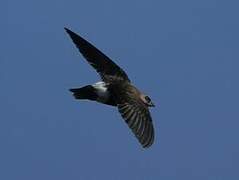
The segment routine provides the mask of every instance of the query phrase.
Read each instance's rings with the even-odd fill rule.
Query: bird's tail
[[[97,95],[95,91],[94,87],[90,86],[92,85],[88,85],[80,88],[75,88],[69,89],[73,94],[73,96],[77,99],[84,99],[95,100],[97,99]]]

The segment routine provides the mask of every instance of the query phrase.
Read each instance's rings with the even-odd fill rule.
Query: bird
[[[81,54],[96,71],[101,77],[101,81],[91,85],[87,85],[79,88],[73,88],[69,89],[75,99],[80,100],[87,100],[94,101],[108,105],[112,106],[117,107],[119,112],[124,120],[132,131],[135,136],[143,148],[147,148],[151,146],[154,142],[155,135],[154,128],[151,115],[150,114],[149,107],[155,107],[155,106],[150,97],[146,95],[136,88],[132,83],[125,71],[98,49],[93,45],[82,37],[69,29],[65,27],[64,29],[71,39]]]

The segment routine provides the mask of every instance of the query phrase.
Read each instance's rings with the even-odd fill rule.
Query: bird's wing
[[[70,30],[66,28],[65,29],[66,31],[69,35],[76,46],[89,63],[89,64],[93,66],[100,75],[103,81],[107,82],[111,82],[117,80],[122,81],[126,81],[130,82],[130,81],[126,73],[115,63],[109,58],[105,55],[99,50],[87,41],[75,33]]]
[[[117,98],[117,106],[119,111],[121,115],[132,131],[138,140],[144,148],[150,147],[153,144],[154,140],[154,129],[151,116],[148,108],[140,99],[135,97],[131,93],[131,95],[126,92],[128,91],[122,91],[120,94],[120,98]]]

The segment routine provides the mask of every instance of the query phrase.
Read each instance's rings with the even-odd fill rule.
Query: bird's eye
[[[151,100],[148,96],[145,96],[145,99],[148,103],[152,101]]]

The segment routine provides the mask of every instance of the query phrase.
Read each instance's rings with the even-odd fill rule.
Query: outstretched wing
[[[126,90],[126,91],[118,87],[116,94],[118,94],[117,101],[117,103],[118,109],[121,115],[138,140],[144,148],[150,147],[153,144],[154,140],[154,129],[152,119],[148,108],[135,93]]]
[[[149,112],[147,108],[143,107],[144,106],[137,104],[129,103],[125,102],[127,103],[119,104],[118,103],[118,108],[121,115],[124,119],[135,135],[141,144],[144,148],[149,147],[153,144],[154,140],[154,130],[151,117]]]
[[[107,82],[111,82],[115,80],[121,80],[130,82],[130,81],[126,73],[115,63],[109,58],[105,55],[99,50],[87,41],[75,33],[70,30],[66,28],[65,29],[66,31],[69,35],[74,43],[81,53],[86,59],[96,70],[100,75],[103,81]]]

